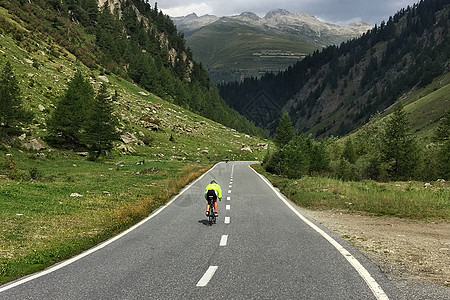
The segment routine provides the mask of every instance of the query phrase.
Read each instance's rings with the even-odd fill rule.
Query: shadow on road
[[[199,220],[198,222],[203,224],[204,225],[209,226],[209,222],[208,219],[201,219],[203,220]]]

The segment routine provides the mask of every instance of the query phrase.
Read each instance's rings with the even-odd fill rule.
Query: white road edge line
[[[157,209],[149,216],[133,226],[119,234],[96,246],[78,255],[50,267],[49,268],[9,284],[7,283],[4,287],[0,287],[0,293],[7,290],[25,283],[35,279],[53,272],[64,267],[93,253],[103,248],[124,236],[145,223],[156,216],[171,204],[188,189],[204,177],[208,173],[215,168],[219,164],[217,164],[210,169],[184,188],[166,204]]]
[[[227,245],[228,235],[222,235],[219,246],[225,246]]]
[[[317,232],[335,247],[341,254],[353,267],[359,274],[364,280],[371,290],[375,297],[379,300],[387,300],[389,299],[381,287],[364,267],[363,265],[340,244],[325,232],[301,214],[279,193],[265,177],[258,173],[249,165],[249,168],[255,172],[275,193],[285,204],[287,206],[301,219],[314,230]]]
[[[212,278],[215,272],[217,271],[218,267],[219,266],[210,266],[208,269],[196,285],[198,287],[205,287],[209,282]]]

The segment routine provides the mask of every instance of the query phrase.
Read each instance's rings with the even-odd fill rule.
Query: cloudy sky
[[[293,13],[301,12],[305,12],[318,18],[323,21],[340,25],[344,25],[353,22],[364,21],[372,25],[379,24],[384,20],[386,21],[399,10],[413,4],[418,2],[418,0],[162,0],[154,1],[150,0],[149,3],[153,6],[156,1],[158,6],[165,14],[172,16],[184,16],[194,12],[199,16],[207,14],[219,16],[226,16],[235,15],[245,12],[252,12],[262,17],[270,10],[280,8],[285,9]]]

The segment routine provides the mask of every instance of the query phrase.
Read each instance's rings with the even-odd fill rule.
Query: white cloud
[[[214,13],[210,5],[206,3],[202,2],[203,3],[194,3],[187,5],[175,6],[177,7],[162,8],[160,9],[164,12],[163,13],[173,17],[181,16],[185,16],[192,13],[195,13],[200,16],[206,14],[210,14]]]

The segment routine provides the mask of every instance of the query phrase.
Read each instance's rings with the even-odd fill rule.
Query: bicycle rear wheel
[[[209,217],[208,222],[209,220],[209,224],[211,227],[214,222],[215,224],[215,218],[216,220],[214,212],[213,204],[211,204],[209,210]]]

